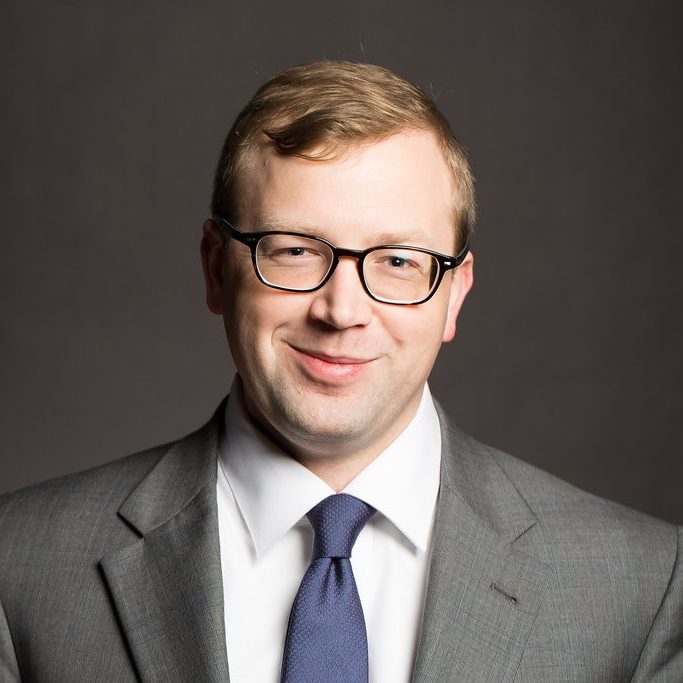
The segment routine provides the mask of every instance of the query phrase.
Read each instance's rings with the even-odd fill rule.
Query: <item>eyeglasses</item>
[[[367,294],[374,300],[389,304],[403,305],[420,304],[429,300],[438,288],[446,271],[457,267],[463,262],[469,250],[468,242],[456,256],[450,256],[419,247],[399,245],[381,245],[362,250],[339,248],[322,238],[288,231],[242,232],[221,216],[214,218],[227,235],[250,247],[255,273],[262,283],[275,289],[293,292],[312,292],[322,287],[331,278],[342,256],[356,258],[360,280]]]

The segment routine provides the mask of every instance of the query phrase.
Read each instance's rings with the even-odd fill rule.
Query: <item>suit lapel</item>
[[[115,605],[122,628],[141,680],[228,681],[215,483],[216,479],[216,456],[222,405],[211,422],[201,430],[172,446],[122,505],[119,515],[142,535],[139,541],[130,546],[117,550],[101,560],[101,567]]]
[[[443,438],[442,473],[422,631],[416,659],[414,681],[466,680],[471,681],[511,681],[518,667],[532,626],[537,616],[548,579],[549,567],[536,557],[543,552],[544,541],[531,511],[498,464],[491,452],[449,424],[446,416],[440,413]]]

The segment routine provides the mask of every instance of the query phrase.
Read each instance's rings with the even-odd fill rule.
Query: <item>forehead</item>
[[[340,236],[372,239],[372,233],[425,233],[432,236],[430,246],[436,248],[443,235],[451,243],[453,232],[453,181],[442,152],[432,133],[419,130],[402,131],[384,139],[339,149],[332,158],[319,161],[280,154],[267,144],[254,151],[240,179],[240,220],[244,229],[257,230],[265,225],[303,229],[313,229],[335,240]],[[451,249],[450,243],[439,248]]]

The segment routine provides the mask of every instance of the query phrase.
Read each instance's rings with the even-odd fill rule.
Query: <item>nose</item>
[[[365,326],[372,320],[372,301],[364,289],[359,276],[356,259],[349,257],[340,257],[337,267],[328,282],[320,289],[312,293],[313,298],[310,308],[310,315],[312,319],[319,321],[339,330],[356,326]]]

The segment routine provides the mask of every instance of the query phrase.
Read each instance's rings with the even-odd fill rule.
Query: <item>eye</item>
[[[271,251],[268,255],[269,258],[277,259],[296,260],[320,259],[325,257],[319,249],[298,245],[296,246],[285,246]]]
[[[312,259],[329,259],[329,248],[319,240],[301,235],[273,233],[262,238],[258,245],[257,256],[262,259],[270,259],[285,263],[291,263],[295,261],[308,261]]]
[[[388,257],[388,261],[389,265],[395,268],[401,268],[409,265],[408,259],[396,256]]]
[[[413,269],[420,269],[420,264],[413,259],[407,256],[402,256],[395,254],[389,254],[384,256],[378,261],[378,265],[385,267],[390,270],[396,271],[399,270],[405,271]]]
[[[371,277],[390,278],[394,280],[411,281],[422,280],[430,271],[431,257],[428,253],[405,247],[392,247],[388,248],[380,248],[372,252],[371,256],[366,261],[364,267],[366,275]]]

